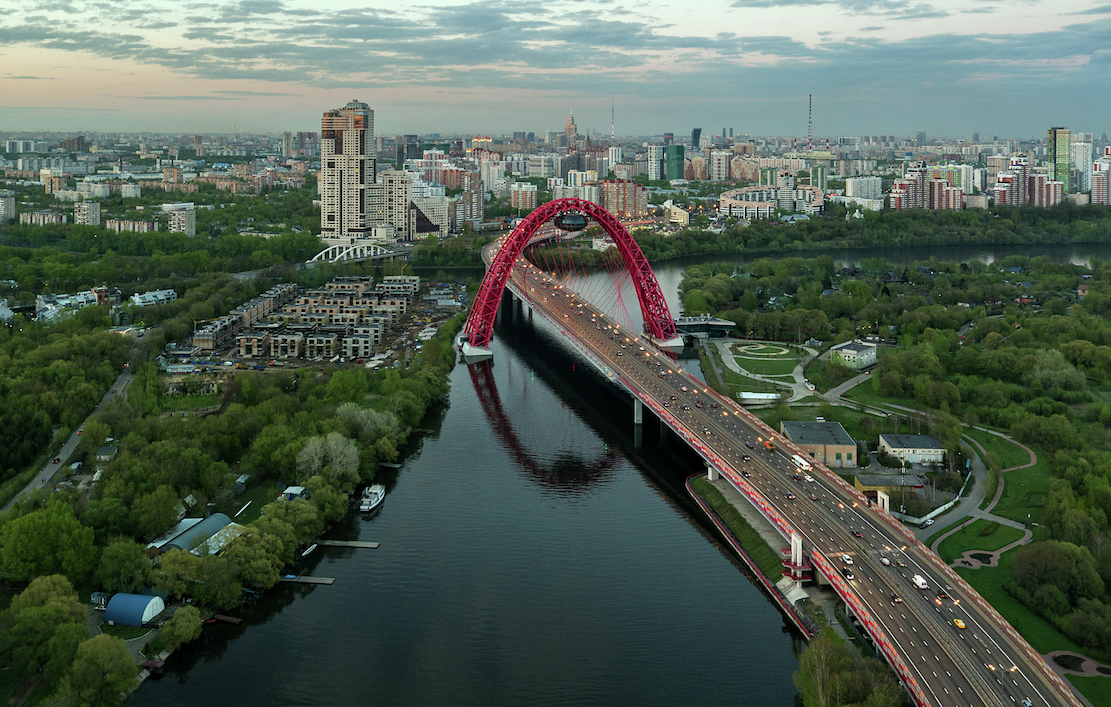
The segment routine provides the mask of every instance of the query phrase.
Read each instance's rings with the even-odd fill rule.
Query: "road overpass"
[[[865,498],[829,469],[814,460],[740,406],[710,390],[676,366],[673,359],[655,345],[659,339],[625,329],[512,250],[505,286],[532,311],[555,327],[563,342],[633,398],[634,422],[641,423],[645,407],[703,458],[710,474],[720,474],[750,500],[795,549],[788,570],[795,576],[817,575],[815,579],[830,584],[857,617],[918,705],[949,706],[1080,705],[1067,683],[1054,673],[1034,649],[973,589],[886,511],[870,506]],[[494,268],[506,238],[487,246],[482,256]],[[801,471],[790,458],[796,454],[809,460],[812,470]],[[914,577],[923,577],[928,589],[915,587]],[[775,449],[768,452],[763,443],[770,440]]]

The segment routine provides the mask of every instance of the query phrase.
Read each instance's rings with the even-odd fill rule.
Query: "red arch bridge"
[[[560,199],[540,206],[506,237],[489,245],[483,254],[489,268],[461,336],[461,349],[468,362],[489,357],[488,347],[501,295],[506,288],[534,313],[554,326],[566,345],[632,398],[634,423],[643,424],[644,407],[665,427],[687,442],[704,459],[709,479],[744,497],[783,539],[783,575],[766,586],[789,619],[807,636],[814,628],[798,601],[816,587],[832,589],[842,599],[874,649],[891,665],[915,703],[922,706],[1011,707],[1018,705],[1082,705],[1069,686],[1046,662],[976,591],[887,511],[885,494],[874,505],[831,470],[730,399],[718,395],[677,366],[669,350],[678,344],[674,323],[647,260],[619,221],[597,205],[576,199]],[[628,267],[645,320],[643,333],[625,329],[524,257],[525,247],[543,236],[546,221],[574,212],[598,223],[613,239]]]

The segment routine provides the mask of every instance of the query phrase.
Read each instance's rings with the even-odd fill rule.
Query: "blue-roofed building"
[[[165,609],[162,597],[123,593],[115,593],[108,602],[105,610],[104,621],[127,626],[141,626],[151,621]]]

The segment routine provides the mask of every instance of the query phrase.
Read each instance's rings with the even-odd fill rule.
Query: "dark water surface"
[[[797,642],[776,610],[701,526],[684,495],[682,479],[698,469],[697,460],[674,439],[662,443],[655,424],[646,424],[639,448],[633,432],[631,404],[537,328],[499,326],[491,372],[498,396],[479,396],[466,365],[453,370],[449,408],[425,425],[435,429],[400,470],[387,475],[388,498],[376,518],[350,517],[329,536],[382,542],[380,550],[319,548],[301,571],[336,578],[334,586],[283,585],[236,611],[244,624],[209,626],[200,640],[170,657],[166,678],[143,685],[129,704],[137,706],[258,705],[793,705]]]

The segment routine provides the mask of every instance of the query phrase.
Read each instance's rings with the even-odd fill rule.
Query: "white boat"
[[[378,508],[384,500],[386,494],[384,486],[380,484],[375,484],[368,487],[364,490],[360,504],[360,512],[371,512]]]

